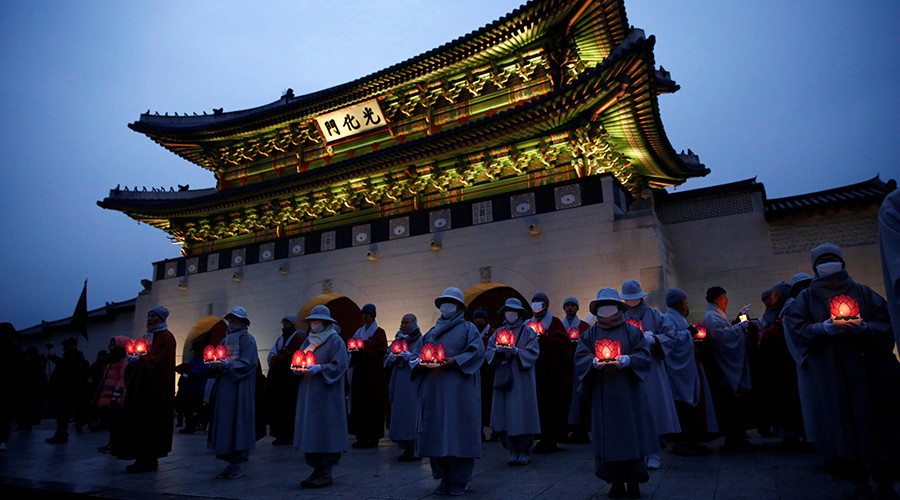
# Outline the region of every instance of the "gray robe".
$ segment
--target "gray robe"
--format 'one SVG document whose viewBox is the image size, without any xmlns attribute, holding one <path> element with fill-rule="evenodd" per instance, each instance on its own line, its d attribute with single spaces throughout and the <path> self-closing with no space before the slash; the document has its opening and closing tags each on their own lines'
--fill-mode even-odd
<svg viewBox="0 0 900 500">
<path fill-rule="evenodd" d="M 704 403 L 706 427 L 706 432 L 717 432 L 718 428 L 713 401 L 704 369 L 696 360 L 692 336 L 685 318 L 681 313 L 669 307 L 665 316 L 666 320 L 672 325 L 674 332 L 672 336 L 673 342 L 667 354 L 666 362 L 674 400 L 696 407 L 700 404 L 702 398 Z"/>
<path fill-rule="evenodd" d="M 229 368 L 219 368 L 212 391 L 211 420 L 207 441 L 208 449 L 214 450 L 217 456 L 223 456 L 239 451 L 247 451 L 255 448 L 256 439 L 255 430 L 255 404 L 256 370 L 259 361 L 256 340 L 247 330 L 227 335 L 221 343 L 227 347 Z"/>
<path fill-rule="evenodd" d="M 539 354 L 537 334 L 531 329 L 520 322 L 515 327 L 505 324 L 493 333 L 488 342 L 485 359 L 495 370 L 495 381 L 501 377 L 502 372 L 508 371 L 512 378 L 512 385 L 506 390 L 494 389 L 493 394 L 491 414 L 491 428 L 497 432 L 506 432 L 508 436 L 532 435 L 541 433 L 538 408 L 534 367 Z M 497 349 L 496 342 L 497 331 L 507 329 L 513 331 L 518 352 L 507 358 L 505 354 Z"/>
<path fill-rule="evenodd" d="M 481 403 L 479 370 L 484 360 L 484 343 L 476 327 L 463 319 L 463 311 L 448 320 L 439 319 L 437 325 L 424 335 L 410 359 L 410 364 L 413 368 L 413 378 L 418 386 L 418 397 L 417 433 L 415 455 L 422 457 L 441 457 L 480 458 L 482 454 L 481 447 Z M 447 358 L 455 358 L 453 366 L 434 368 L 418 367 L 421 348 L 425 343 L 443 344 Z M 452 325 L 445 331 L 437 333 L 446 324 Z"/>
<path fill-rule="evenodd" d="M 345 344 L 338 334 L 334 334 L 314 351 L 317 364 L 321 365 L 322 371 L 314 375 L 302 374 L 298 392 L 294 438 L 294 449 L 304 453 L 338 453 L 348 450 L 347 416 L 344 386 L 344 378 L 349 365 L 349 355 Z M 301 347 L 304 351 L 311 345 L 308 337 Z"/>
<path fill-rule="evenodd" d="M 409 363 L 400 356 L 392 355 L 389 348 L 384 359 L 384 367 L 391 372 L 390 382 L 388 388 L 388 396 L 391 407 L 389 437 L 392 441 L 413 441 L 416 437 L 417 397 L 417 386 L 411 379 L 411 368 Z M 408 346 L 410 351 L 421 350 L 421 336 L 414 342 Z"/>
<path fill-rule="evenodd" d="M 650 372 L 650 355 L 648 345 L 641 332 L 627 323 L 606 331 L 596 323 L 579 338 L 575 355 L 575 377 L 579 395 L 591 401 L 592 443 L 592 453 L 603 462 L 615 462 L 641 459 L 659 450 L 657 432 L 652 420 L 643 382 Z M 622 369 L 612 365 L 595 370 L 593 363 L 595 356 L 595 342 L 603 337 L 621 341 L 622 353 L 630 355 L 630 365 Z"/>
<path fill-rule="evenodd" d="M 883 276 L 888 308 L 891 319 L 896 345 L 900 347 L 900 189 L 896 189 L 883 200 L 878 214 L 879 224 L 879 236 Z"/>
<path fill-rule="evenodd" d="M 794 345 L 798 362 L 804 361 L 811 383 L 806 389 L 812 392 L 801 403 L 814 406 L 810 411 L 804 411 L 804 417 L 811 416 L 816 434 L 817 450 L 827 459 L 848 459 L 900 471 L 900 365 L 892 352 L 894 340 L 885 301 L 868 287 L 853 282 L 844 270 L 824 278 L 816 278 L 809 289 L 803 291 L 787 310 L 783 322 L 785 333 Z M 865 322 L 865 328 L 851 329 L 832 335 L 825 333 L 823 322 L 830 319 L 830 297 L 839 294 L 849 295 L 858 302 L 861 317 Z"/>
<path fill-rule="evenodd" d="M 659 435 L 682 432 L 680 426 L 668 374 L 666 370 L 666 362 L 662 359 L 658 359 L 651 354 L 650 359 L 649 372 L 644 381 L 644 387 L 650 406 L 655 427 Z M 657 309 L 648 306 L 645 301 L 639 305 L 628 309 L 624 313 L 626 320 L 631 319 L 641 321 L 644 333 L 652 331 L 667 357 L 675 340 L 673 336 L 674 331 L 671 325 Z"/>
<path fill-rule="evenodd" d="M 751 376 L 747 345 L 746 326 L 742 323 L 733 325 L 721 309 L 715 304 L 709 302 L 703 321 L 707 331 L 707 341 L 711 343 L 715 359 L 723 375 L 725 383 L 733 395 L 743 395 L 751 391 Z"/>
</svg>

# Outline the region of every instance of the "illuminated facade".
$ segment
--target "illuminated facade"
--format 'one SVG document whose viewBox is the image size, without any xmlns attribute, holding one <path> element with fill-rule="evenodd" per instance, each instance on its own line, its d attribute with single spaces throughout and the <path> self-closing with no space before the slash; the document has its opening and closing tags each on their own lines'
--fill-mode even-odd
<svg viewBox="0 0 900 500">
<path fill-rule="evenodd" d="M 355 81 L 299 97 L 290 91 L 273 103 L 247 110 L 188 116 L 145 114 L 128 126 L 190 162 L 215 173 L 216 189 L 169 192 L 113 190 L 99 205 L 157 227 L 182 246 L 183 257 L 154 264 L 154 284 L 138 298 L 138 310 L 160 302 L 173 310 L 169 323 L 176 335 L 207 314 L 222 314 L 234 305 L 244 305 L 251 312 L 261 348 L 274 342 L 281 316 L 324 302 L 336 310 L 345 332 L 351 335 L 358 321 L 358 306 L 371 301 L 379 307 L 379 320 L 389 331 L 405 312 L 416 313 L 424 327 L 435 312 L 432 299 L 451 284 L 465 290 L 471 307 L 482 305 L 493 314 L 508 295 L 527 299 L 538 290 L 549 294 L 554 314 L 561 314 L 562 299 L 576 295 L 585 305 L 602 286 L 617 286 L 634 277 L 658 300 L 669 286 L 680 285 L 693 294 L 690 276 L 679 272 L 678 237 L 671 238 L 652 201 L 666 188 L 709 173 L 695 154 L 677 154 L 666 138 L 659 114 L 657 96 L 679 90 L 668 74 L 654 66 L 654 38 L 629 27 L 622 0 L 534 0 L 491 24 L 435 49 Z M 750 202 L 750 213 L 764 214 L 761 203 Z"/>
</svg>

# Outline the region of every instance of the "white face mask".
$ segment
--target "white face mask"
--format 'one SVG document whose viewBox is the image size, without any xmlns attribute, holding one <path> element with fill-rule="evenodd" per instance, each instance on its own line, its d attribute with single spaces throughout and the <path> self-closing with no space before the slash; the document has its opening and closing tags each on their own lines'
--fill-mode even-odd
<svg viewBox="0 0 900 500">
<path fill-rule="evenodd" d="M 819 277 L 823 277 L 828 275 L 833 274 L 842 270 L 843 266 L 841 262 L 828 262 L 816 266 L 816 270 Z"/>
<path fill-rule="evenodd" d="M 313 333 L 317 333 L 321 332 L 324 328 L 324 322 L 320 320 L 310 320 L 310 328 Z"/>
<path fill-rule="evenodd" d="M 445 302 L 440 305 L 440 310 L 443 317 L 448 318 L 453 315 L 457 312 L 457 305 L 449 302 Z"/>
<path fill-rule="evenodd" d="M 597 308 L 596 316 L 600 318 L 606 318 L 614 315 L 619 311 L 618 306 L 614 305 L 605 305 Z"/>
<path fill-rule="evenodd" d="M 531 304 L 532 308 L 532 309 L 535 314 L 540 313 L 544 308 L 544 303 L 542 302 L 534 302 Z"/>
<path fill-rule="evenodd" d="M 509 323 L 513 323 L 517 321 L 519 317 L 519 313 L 516 311 L 506 311 L 505 314 L 506 321 Z"/>
</svg>

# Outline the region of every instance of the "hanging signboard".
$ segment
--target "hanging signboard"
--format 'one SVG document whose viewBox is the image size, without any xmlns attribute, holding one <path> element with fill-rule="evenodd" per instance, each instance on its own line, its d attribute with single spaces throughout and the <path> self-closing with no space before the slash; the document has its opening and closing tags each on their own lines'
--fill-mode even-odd
<svg viewBox="0 0 900 500">
<path fill-rule="evenodd" d="M 348 138 L 366 131 L 386 126 L 386 120 L 376 99 L 372 99 L 349 107 L 318 116 L 315 119 L 326 142 L 332 142 Z"/>
</svg>

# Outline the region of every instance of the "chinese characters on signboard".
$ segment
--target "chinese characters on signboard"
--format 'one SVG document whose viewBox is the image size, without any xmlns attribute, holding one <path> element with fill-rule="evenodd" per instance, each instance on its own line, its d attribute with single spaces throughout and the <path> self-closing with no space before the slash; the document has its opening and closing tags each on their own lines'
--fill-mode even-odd
<svg viewBox="0 0 900 500">
<path fill-rule="evenodd" d="M 386 120 L 383 115 L 377 100 L 374 99 L 319 116 L 315 118 L 321 132 L 327 143 L 347 138 L 360 133 L 386 125 Z"/>
</svg>

